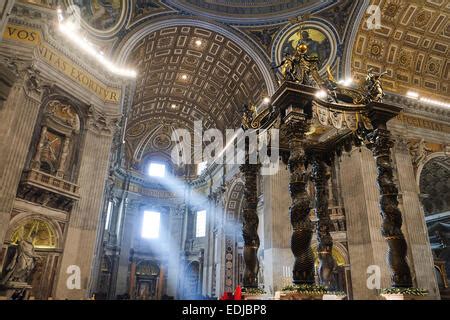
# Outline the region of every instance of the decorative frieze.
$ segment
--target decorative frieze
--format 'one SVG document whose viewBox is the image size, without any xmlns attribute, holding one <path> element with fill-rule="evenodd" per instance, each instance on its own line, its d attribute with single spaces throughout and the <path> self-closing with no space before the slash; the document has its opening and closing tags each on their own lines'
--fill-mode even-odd
<svg viewBox="0 0 450 320">
<path fill-rule="evenodd" d="M 412 116 L 404 113 L 401 113 L 394 118 L 407 126 L 412 126 L 416 128 L 426 129 L 438 132 L 445 133 L 450 133 L 450 126 L 443 123 L 441 123 L 427 119 Z"/>
<path fill-rule="evenodd" d="M 120 84 L 114 83 L 111 85 L 109 80 L 106 76 L 98 77 L 98 72 L 93 67 L 97 68 L 100 66 L 92 61 L 93 66 L 80 62 L 78 58 L 81 52 L 77 51 L 75 55 L 67 47 L 61 44 L 62 39 L 55 39 L 56 35 L 52 34 L 52 28 L 45 32 L 34 25 L 30 25 L 20 19 L 12 19 L 5 29 L 3 35 L 4 39 L 9 41 L 13 47 L 16 43 L 20 45 L 24 45 L 31 48 L 36 47 L 35 54 L 36 64 L 40 67 L 43 62 L 45 66 L 50 66 L 66 78 L 72 80 L 79 87 L 98 98 L 99 103 L 119 104 L 122 98 L 122 94 Z"/>
</svg>

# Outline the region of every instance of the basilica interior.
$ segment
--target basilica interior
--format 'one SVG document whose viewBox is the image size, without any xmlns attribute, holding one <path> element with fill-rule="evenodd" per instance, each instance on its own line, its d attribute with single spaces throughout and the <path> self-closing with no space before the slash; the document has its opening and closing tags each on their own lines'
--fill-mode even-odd
<svg viewBox="0 0 450 320">
<path fill-rule="evenodd" d="M 450 249 L 450 6 L 447 0 L 279 0 L 209 0 L 1 0 L 0 11 L 0 300 L 213 300 L 240 295 L 248 299 L 320 299 L 379 300 L 401 295 L 403 299 L 449 299 Z M 221 161 L 238 147 L 243 140 L 242 161 Z M 251 149 L 260 155 L 252 162 Z"/>
</svg>

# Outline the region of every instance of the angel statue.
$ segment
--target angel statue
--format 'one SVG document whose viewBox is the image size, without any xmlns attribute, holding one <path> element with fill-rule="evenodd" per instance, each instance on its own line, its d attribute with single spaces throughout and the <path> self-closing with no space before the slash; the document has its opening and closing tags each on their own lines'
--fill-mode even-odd
<svg viewBox="0 0 450 320">
<path fill-rule="evenodd" d="M 283 61 L 277 66 L 273 67 L 273 69 L 276 69 L 281 68 L 281 73 L 284 80 L 290 81 L 294 81 L 295 79 L 294 71 L 293 58 L 287 53 L 286 52 Z"/>
<path fill-rule="evenodd" d="M 251 124 L 256 114 L 256 106 L 252 105 L 254 104 L 249 105 L 245 104 L 243 107 L 242 126 L 243 129 L 245 130 L 251 128 Z"/>
<path fill-rule="evenodd" d="M 365 81 L 366 98 L 369 102 L 373 101 L 378 102 L 382 102 L 384 95 L 385 95 L 383 90 L 381 81 L 381 77 L 387 73 L 387 71 L 377 74 L 372 70 L 374 69 L 369 69 Z"/>
<path fill-rule="evenodd" d="M 409 142 L 408 144 L 411 156 L 412 156 L 413 164 L 417 166 L 423 162 L 426 158 L 431 151 L 432 153 L 432 149 L 427 146 L 423 137 L 420 141 L 413 142 Z"/>
</svg>

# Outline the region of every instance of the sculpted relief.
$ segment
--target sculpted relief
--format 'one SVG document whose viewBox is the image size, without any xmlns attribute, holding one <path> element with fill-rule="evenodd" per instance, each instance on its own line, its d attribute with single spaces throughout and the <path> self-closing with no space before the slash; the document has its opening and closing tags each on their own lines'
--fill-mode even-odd
<svg viewBox="0 0 450 320">
<path fill-rule="evenodd" d="M 58 101 L 52 101 L 47 108 L 48 115 L 54 118 L 59 123 L 64 125 L 69 126 L 75 130 L 75 131 L 79 131 L 80 127 L 80 121 L 78 116 L 72 107 L 68 105 L 63 104 Z"/>
</svg>

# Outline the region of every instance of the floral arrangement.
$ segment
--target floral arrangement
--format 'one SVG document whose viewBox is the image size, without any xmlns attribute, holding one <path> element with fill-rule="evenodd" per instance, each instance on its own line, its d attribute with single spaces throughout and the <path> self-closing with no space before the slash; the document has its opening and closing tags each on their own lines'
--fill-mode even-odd
<svg viewBox="0 0 450 320">
<path fill-rule="evenodd" d="M 261 288 L 243 288 L 242 290 L 242 294 L 247 295 L 262 295 L 267 293 Z"/>
<path fill-rule="evenodd" d="M 308 294 L 316 294 L 318 295 L 323 294 L 327 294 L 327 289 L 323 286 L 305 284 L 302 284 L 298 285 L 289 285 L 283 288 L 282 291 L 285 292 L 294 292 Z"/>
<path fill-rule="evenodd" d="M 388 288 L 381 290 L 381 294 L 401 294 L 408 295 L 421 296 L 425 296 L 428 294 L 428 290 L 423 289 L 419 288 L 401 288 L 391 287 L 393 288 Z"/>
<path fill-rule="evenodd" d="M 310 285 L 303 284 L 299 285 L 289 285 L 283 288 L 282 291 L 286 293 L 287 292 L 294 292 L 298 293 L 309 294 L 322 295 L 327 294 L 339 296 L 345 296 L 346 294 L 345 292 L 341 291 L 328 291 L 326 287 L 318 285 Z"/>
</svg>

